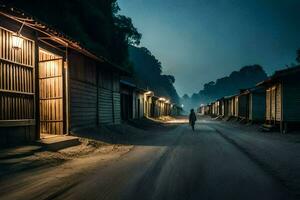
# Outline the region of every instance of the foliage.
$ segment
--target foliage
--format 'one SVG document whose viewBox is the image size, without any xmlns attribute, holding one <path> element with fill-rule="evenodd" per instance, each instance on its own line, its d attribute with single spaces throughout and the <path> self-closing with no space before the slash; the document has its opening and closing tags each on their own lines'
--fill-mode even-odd
<svg viewBox="0 0 300 200">
<path fill-rule="evenodd" d="M 160 61 L 156 59 L 148 49 L 144 47 L 139 48 L 132 46 L 129 48 L 130 56 L 131 61 L 132 59 L 135 74 L 136 76 L 135 78 L 139 86 L 154 91 L 155 95 L 160 96 L 166 97 L 177 103 L 179 102 L 179 97 L 173 85 L 175 81 L 174 76 L 170 75 L 162 75 L 162 65 Z"/>
<path fill-rule="evenodd" d="M 82 45 L 98 55 L 104 56 L 116 63 L 125 66 L 129 66 L 128 53 L 128 44 L 139 44 L 141 37 L 141 35 L 133 25 L 131 19 L 127 17 L 118 14 L 119 8 L 116 0 L 84 0 L 86 1 L 77 0 L 1 0 L 5 3 L 21 9 L 68 35 L 82 44 Z"/>
</svg>

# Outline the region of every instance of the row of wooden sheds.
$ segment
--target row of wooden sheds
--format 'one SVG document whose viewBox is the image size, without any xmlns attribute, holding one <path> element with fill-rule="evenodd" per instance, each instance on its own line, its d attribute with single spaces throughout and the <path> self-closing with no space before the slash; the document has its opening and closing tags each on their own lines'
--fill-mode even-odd
<svg viewBox="0 0 300 200">
<path fill-rule="evenodd" d="M 266 80 L 259 83 L 254 87 L 249 89 L 241 90 L 240 93 L 232 96 L 224 97 L 207 105 L 200 106 L 199 110 L 202 114 L 225 117 L 236 117 L 248 121 L 265 123 L 267 125 L 280 127 L 282 132 L 286 132 L 288 127 L 297 127 L 300 123 L 300 66 L 290 68 L 274 72 L 276 73 Z"/>
<path fill-rule="evenodd" d="M 146 91 L 129 86 L 130 91 L 126 91 L 124 82 L 120 84 L 121 77 L 130 75 L 129 73 L 101 56 L 97 56 L 64 34 L 35 19 L 31 16 L 18 10 L 1 5 L 0 10 L 0 146 L 13 143 L 21 143 L 38 139 L 42 133 L 53 134 L 66 134 L 81 129 L 105 125 L 121 123 L 122 119 L 143 117 L 147 107 L 143 104 L 163 105 L 163 108 L 154 106 L 146 112 L 147 116 L 157 116 L 163 114 L 169 114 L 169 105 L 151 99 L 152 104 L 148 102 Z M 131 99 L 128 99 L 128 92 Z M 127 103 L 132 100 L 132 104 Z"/>
<path fill-rule="evenodd" d="M 126 80 L 121 80 L 121 116 L 122 120 L 140 119 L 145 117 L 152 118 L 159 118 L 159 117 L 172 115 L 175 116 L 179 115 L 179 111 L 176 105 L 171 103 L 168 99 L 162 97 L 154 96 L 154 92 L 144 89 L 140 88 L 135 84 L 130 81 Z"/>
</svg>

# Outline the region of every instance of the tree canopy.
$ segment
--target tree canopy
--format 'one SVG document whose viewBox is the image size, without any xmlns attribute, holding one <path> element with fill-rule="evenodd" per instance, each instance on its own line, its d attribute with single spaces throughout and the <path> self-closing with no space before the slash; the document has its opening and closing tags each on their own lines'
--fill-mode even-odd
<svg viewBox="0 0 300 200">
<path fill-rule="evenodd" d="M 19 8 L 59 30 L 63 32 L 79 42 L 94 53 L 108 58 L 114 62 L 127 68 L 129 64 L 128 55 L 128 44 L 134 44 L 136 45 L 140 43 L 141 35 L 133 25 L 131 19 L 118 13 L 120 9 L 117 3 L 117 0 L 62 0 L 1 0 L 6 4 Z"/>
<path fill-rule="evenodd" d="M 175 88 L 174 87 L 175 77 L 171 75 L 162 75 L 162 64 L 147 48 L 143 47 L 139 48 L 132 46 L 130 48 L 130 58 L 133 64 L 135 76 L 136 81 L 137 81 L 139 86 L 150 90 L 154 91 L 155 95 L 162 96 L 166 97 L 177 103 L 179 102 L 179 97 Z"/>
</svg>

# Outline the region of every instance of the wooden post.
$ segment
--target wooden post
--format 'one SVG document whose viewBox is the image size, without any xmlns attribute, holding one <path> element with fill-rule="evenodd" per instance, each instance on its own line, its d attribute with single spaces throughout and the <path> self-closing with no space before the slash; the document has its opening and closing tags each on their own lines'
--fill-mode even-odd
<svg viewBox="0 0 300 200">
<path fill-rule="evenodd" d="M 69 135 L 69 101 L 68 90 L 69 92 L 68 85 L 68 63 L 67 56 L 68 58 L 68 53 L 66 50 L 66 54 L 64 59 L 63 57 L 62 66 L 62 75 L 63 99 L 63 134 Z"/>
<path fill-rule="evenodd" d="M 35 105 L 34 106 L 35 110 L 34 113 L 35 117 L 36 135 L 36 139 L 40 139 L 40 110 L 39 95 L 40 97 L 39 90 L 39 48 L 38 39 L 38 34 L 36 31 L 35 33 L 34 58 L 34 90 L 35 94 L 34 101 Z"/>
</svg>

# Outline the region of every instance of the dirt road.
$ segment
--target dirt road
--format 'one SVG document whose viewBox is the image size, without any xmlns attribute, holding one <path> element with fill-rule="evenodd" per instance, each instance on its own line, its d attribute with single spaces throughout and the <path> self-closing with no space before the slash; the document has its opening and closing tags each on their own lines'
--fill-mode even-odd
<svg viewBox="0 0 300 200">
<path fill-rule="evenodd" d="M 58 167 L 45 169 L 34 174 L 25 174 L 0 181 L 0 199 L 97 199 L 170 199 L 174 200 L 189 199 L 226 199 L 233 200 L 237 199 L 250 200 L 256 199 L 269 200 L 293 199 L 286 187 L 278 179 L 267 172 L 247 154 L 222 135 L 221 128 L 217 129 L 210 121 L 200 121 L 196 126 L 196 131 L 192 132 L 188 126 L 184 124 L 173 129 L 161 131 L 146 139 L 132 142 L 134 146 L 128 153 L 120 155 L 111 155 L 109 160 L 95 155 L 68 163 Z"/>
</svg>

